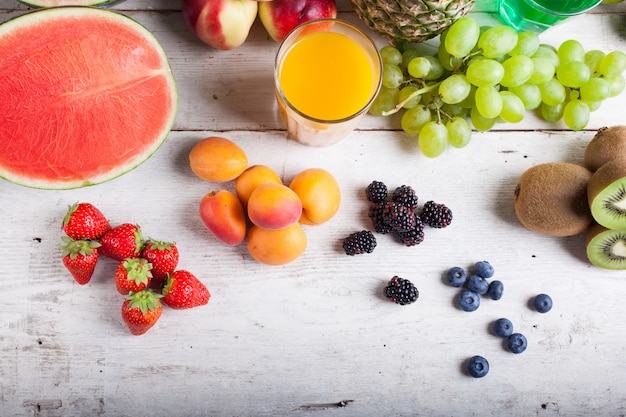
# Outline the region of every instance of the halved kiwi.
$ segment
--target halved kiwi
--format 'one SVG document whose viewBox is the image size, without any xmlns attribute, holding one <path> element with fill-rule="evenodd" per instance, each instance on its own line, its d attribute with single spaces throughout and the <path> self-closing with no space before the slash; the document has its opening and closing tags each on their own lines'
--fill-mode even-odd
<svg viewBox="0 0 626 417">
<path fill-rule="evenodd" d="M 580 165 L 566 162 L 554 162 L 535 165 L 524 172 L 520 177 L 514 193 L 515 212 L 519 220 L 526 228 L 541 233 L 553 236 L 571 236 L 584 232 L 592 221 L 587 200 L 587 186 L 592 174 L 584 167 Z"/>
<path fill-rule="evenodd" d="M 595 135 L 586 147 L 584 155 L 584 166 L 588 169 L 593 172 L 600 168 L 604 164 L 614 159 L 626 155 L 626 126 L 622 125 L 607 127 L 603 127 L 598 130 Z"/>
<path fill-rule="evenodd" d="M 626 270 L 626 229 L 609 229 L 594 222 L 589 228 L 586 235 L 586 248 L 587 256 L 590 262 L 595 265 L 602 268 L 616 270 Z"/>
<path fill-rule="evenodd" d="M 589 181 L 587 195 L 588 193 L 588 201 L 592 215 L 595 221 L 606 228 L 613 229 L 626 229 L 626 158 L 620 158 L 608 162 L 602 166 L 594 173 Z"/>
</svg>

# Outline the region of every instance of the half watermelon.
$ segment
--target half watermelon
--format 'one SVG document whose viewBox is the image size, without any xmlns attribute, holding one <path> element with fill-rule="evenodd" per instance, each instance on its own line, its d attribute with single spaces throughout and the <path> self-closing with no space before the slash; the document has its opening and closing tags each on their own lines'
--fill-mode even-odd
<svg viewBox="0 0 626 417">
<path fill-rule="evenodd" d="M 177 92 L 174 79 L 164 51 L 154 36 L 136 21 L 118 12 L 96 8 L 75 6 L 47 8 L 29 12 L 0 25 L 0 112 L 0 177 L 32 188 L 67 189 L 97 184 L 114 178 L 133 169 L 155 152 L 167 137 L 176 116 Z"/>
<path fill-rule="evenodd" d="M 67 6 L 89 6 L 108 7 L 113 5 L 119 3 L 123 2 L 125 0 L 19 0 L 19 2 L 32 7 L 40 8 L 44 7 Z"/>
</svg>

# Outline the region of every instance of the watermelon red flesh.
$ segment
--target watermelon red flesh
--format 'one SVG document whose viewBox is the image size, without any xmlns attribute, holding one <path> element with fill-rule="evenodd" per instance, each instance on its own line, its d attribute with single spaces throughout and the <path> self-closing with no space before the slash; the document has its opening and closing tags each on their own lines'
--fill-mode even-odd
<svg viewBox="0 0 626 417">
<path fill-rule="evenodd" d="M 155 38 L 142 26 L 124 15 L 106 10 L 83 7 L 60 7 L 34 11 L 0 25 L 0 98 L 0 112 L 4 119 L 0 126 L 0 176 L 30 187 L 63 189 L 95 184 L 115 177 L 132 169 L 149 157 L 165 140 L 175 117 L 177 95 L 174 81 L 165 54 Z"/>
</svg>

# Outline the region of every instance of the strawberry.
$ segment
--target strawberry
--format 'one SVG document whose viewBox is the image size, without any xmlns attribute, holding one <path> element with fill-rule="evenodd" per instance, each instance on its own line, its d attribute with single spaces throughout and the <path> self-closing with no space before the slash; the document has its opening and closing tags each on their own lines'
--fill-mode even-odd
<svg viewBox="0 0 626 417">
<path fill-rule="evenodd" d="M 152 266 L 145 258 L 128 258 L 127 259 L 120 261 L 115 271 L 115 282 L 118 292 L 123 295 L 127 295 L 131 292 L 137 292 L 146 288 L 150 283 L 152 276 L 151 272 Z"/>
<path fill-rule="evenodd" d="M 59 246 L 62 250 L 62 261 L 65 266 L 70 272 L 79 285 L 86 285 L 90 280 L 93 274 L 98 258 L 98 248 L 100 245 L 97 241 L 83 240 L 74 240 L 64 235 L 62 239 L 65 244 Z"/>
<path fill-rule="evenodd" d="M 179 253 L 178 249 L 174 243 L 158 241 L 148 239 L 143 248 L 141 256 L 149 261 L 152 265 L 152 277 L 154 282 L 162 283 L 166 278 L 168 274 L 172 273 L 176 269 L 179 259 Z"/>
<path fill-rule="evenodd" d="M 134 258 L 140 256 L 143 240 L 141 230 L 137 224 L 125 223 L 112 228 L 101 237 L 99 241 L 101 245 L 100 252 L 101 255 L 120 261 L 129 258 Z"/>
<path fill-rule="evenodd" d="M 90 203 L 75 203 L 74 205 L 68 206 L 68 210 L 63 220 L 62 229 L 66 235 L 73 239 L 77 240 L 82 239 L 97 240 L 106 232 L 110 229 L 110 224 L 100 210 Z"/>
<path fill-rule="evenodd" d="M 161 295 L 153 293 L 151 290 L 142 290 L 138 292 L 131 292 L 122 304 L 121 314 L 124 321 L 132 334 L 137 336 L 145 333 L 156 324 L 162 313 Z"/>
<path fill-rule="evenodd" d="M 163 288 L 163 303 L 174 309 L 183 309 L 190 308 L 207 304 L 210 298 L 210 292 L 202 282 L 190 272 L 183 270 L 177 270 L 169 275 Z"/>
</svg>

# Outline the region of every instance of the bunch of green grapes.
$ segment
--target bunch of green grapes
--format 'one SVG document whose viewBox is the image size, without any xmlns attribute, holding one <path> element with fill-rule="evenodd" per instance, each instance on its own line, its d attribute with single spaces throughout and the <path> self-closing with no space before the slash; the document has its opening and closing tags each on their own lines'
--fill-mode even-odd
<svg viewBox="0 0 626 417">
<path fill-rule="evenodd" d="M 471 138 L 472 126 L 479 131 L 488 131 L 498 122 L 516 123 L 522 121 L 527 111 L 536 111 L 545 121 L 554 122 L 562 120 L 571 130 L 581 130 L 588 124 L 590 113 L 598 109 L 603 100 L 620 94 L 625 87 L 626 54 L 620 51 L 605 53 L 599 50 L 586 51 L 577 40 L 567 40 L 557 48 L 540 42 L 537 34 L 530 32 L 518 32 L 506 25 L 482 27 L 472 17 L 463 17 L 450 26 L 441 36 L 437 52 L 434 56 L 424 56 L 412 46 L 402 51 L 392 46 L 384 46 L 380 51 L 383 62 L 383 76 L 381 89 L 370 109 L 371 114 L 384 116 L 402 111 L 401 126 L 406 133 L 419 136 L 418 145 L 423 154 L 429 157 L 438 157 L 449 145 L 459 148 L 466 146 Z"/>
</svg>

